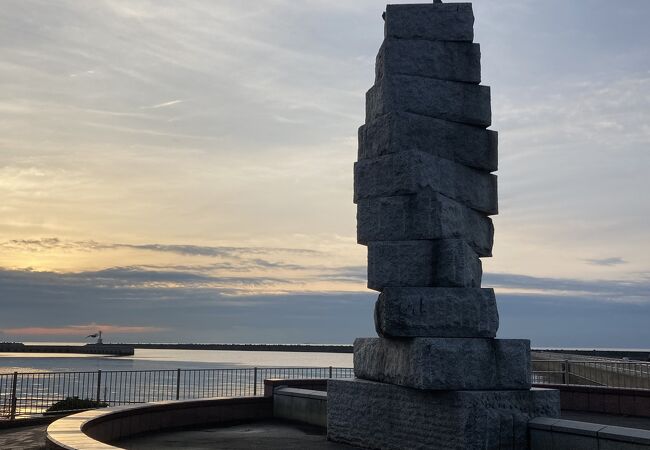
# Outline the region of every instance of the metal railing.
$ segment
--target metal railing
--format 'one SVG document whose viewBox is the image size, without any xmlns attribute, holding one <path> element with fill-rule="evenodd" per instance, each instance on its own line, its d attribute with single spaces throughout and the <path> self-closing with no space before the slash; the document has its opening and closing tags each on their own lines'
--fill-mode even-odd
<svg viewBox="0 0 650 450">
<path fill-rule="evenodd" d="M 12 420 L 18 417 L 47 413 L 48 408 L 59 401 L 74 397 L 91 400 L 105 405 L 112 406 L 168 400 L 180 400 L 216 397 L 230 397 L 261 396 L 264 392 L 263 380 L 271 378 L 302 379 L 325 378 L 349 378 L 353 376 L 353 369 L 336 367 L 286 368 L 256 368 L 148 370 L 133 371 L 57 372 L 0 374 L 0 419 Z"/>
<path fill-rule="evenodd" d="M 167 400 L 176 400 L 223 397 L 262 396 L 264 379 L 273 378 L 302 379 L 317 378 L 353 378 L 353 368 L 332 367 L 290 368 L 259 368 L 150 370 L 134 371 L 109 371 L 26 373 L 0 374 L 0 419 L 14 419 L 18 417 L 45 413 L 53 404 L 71 397 L 91 400 L 111 406 Z M 532 382 L 536 384 L 563 384 L 601 386 L 625 388 L 650 389 L 650 363 L 606 360 L 568 360 L 551 359 L 533 361 Z"/>
<path fill-rule="evenodd" d="M 579 385 L 642 389 L 650 389 L 650 363 L 642 362 L 616 361 L 603 359 L 599 360 L 533 360 L 532 382 L 536 384 L 556 384 Z"/>
</svg>

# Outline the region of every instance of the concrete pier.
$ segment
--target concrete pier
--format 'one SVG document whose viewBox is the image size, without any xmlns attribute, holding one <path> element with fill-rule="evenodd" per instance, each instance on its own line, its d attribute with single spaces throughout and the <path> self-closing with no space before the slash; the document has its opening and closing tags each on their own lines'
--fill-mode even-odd
<svg viewBox="0 0 650 450">
<path fill-rule="evenodd" d="M 120 344 L 89 344 L 76 346 L 72 345 L 29 344 L 18 343 L 0 343 L 0 353 L 41 353 L 90 354 L 120 356 L 129 356 L 134 355 L 134 347 L 130 345 Z"/>
</svg>

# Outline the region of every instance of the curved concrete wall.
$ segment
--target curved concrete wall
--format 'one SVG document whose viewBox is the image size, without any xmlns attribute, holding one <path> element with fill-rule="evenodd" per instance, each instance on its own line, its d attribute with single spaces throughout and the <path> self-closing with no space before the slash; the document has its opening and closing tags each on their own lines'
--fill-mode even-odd
<svg viewBox="0 0 650 450">
<path fill-rule="evenodd" d="M 120 449 L 110 443 L 126 437 L 138 434 L 182 427 L 229 423 L 273 417 L 273 399 L 268 397 L 255 397 L 251 398 L 225 398 L 151 403 L 144 405 L 108 408 L 83 412 L 57 420 L 48 427 L 46 438 L 46 449 L 71 450 L 77 449 L 97 450 Z"/>
</svg>

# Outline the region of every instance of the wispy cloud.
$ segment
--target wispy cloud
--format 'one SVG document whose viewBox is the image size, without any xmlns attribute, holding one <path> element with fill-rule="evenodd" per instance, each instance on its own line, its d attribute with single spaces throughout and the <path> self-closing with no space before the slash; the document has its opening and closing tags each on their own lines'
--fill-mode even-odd
<svg viewBox="0 0 650 450">
<path fill-rule="evenodd" d="M 184 100 L 171 100 L 173 101 L 169 101 L 149 106 L 144 106 L 140 108 L 142 109 L 157 109 L 171 106 L 179 104 L 184 102 Z"/>
<path fill-rule="evenodd" d="M 272 247 L 246 247 L 183 245 L 165 244 L 138 244 L 116 243 L 104 243 L 91 240 L 77 241 L 52 237 L 50 238 L 28 239 L 18 239 L 0 242 L 0 248 L 10 250 L 17 250 L 35 252 L 54 249 L 86 251 L 97 251 L 124 248 L 181 255 L 204 256 L 214 257 L 219 256 L 228 256 L 233 257 L 245 255 L 253 255 L 281 253 L 308 255 L 318 255 L 323 253 L 317 250 L 300 248 Z"/>
<path fill-rule="evenodd" d="M 372 306 L 377 297 L 376 292 L 298 292 L 271 295 L 249 294 L 220 287 L 206 287 L 201 283 L 179 283 L 176 275 L 161 271 L 155 275 L 156 283 L 133 283 L 139 276 L 137 268 L 115 269 L 98 273 L 64 274 L 0 270 L 0 328 L 16 339 L 28 337 L 33 333 L 78 336 L 89 334 L 101 326 L 111 339 L 133 340 L 142 326 L 142 340 L 189 341 L 351 342 L 357 336 L 372 335 Z M 581 345 L 640 346 L 638 339 L 649 337 L 643 324 L 650 310 L 650 278 L 627 282 L 608 280 L 593 281 L 529 277 L 512 274 L 486 274 L 486 285 L 496 286 L 501 319 L 500 337 L 531 337 L 536 345 Z M 338 271 L 345 276 L 361 272 L 363 268 L 342 268 Z M 89 324 L 82 329 L 70 328 L 70 324 Z M 581 327 L 575 328 L 576 317 L 580 318 Z M 107 326 L 126 327 L 123 332 Z M 96 317 L 103 317 L 101 325 L 96 325 Z M 150 280 L 150 275 L 142 274 L 142 280 Z M 549 318 L 553 319 L 553 327 L 548 327 Z"/>
<path fill-rule="evenodd" d="M 144 334 L 164 332 L 167 328 L 147 326 L 132 326 L 92 323 L 83 325 L 70 325 L 55 327 L 26 327 L 8 328 L 0 329 L 0 332 L 9 335 L 50 336 L 83 336 L 89 333 L 94 333 L 98 330 L 102 330 L 102 332 L 116 334 Z"/>
<path fill-rule="evenodd" d="M 627 261 L 620 257 L 609 257 L 607 258 L 603 258 L 587 259 L 586 262 L 592 265 L 603 266 L 612 266 L 624 264 L 627 264 Z"/>
<path fill-rule="evenodd" d="M 552 295 L 557 297 L 568 296 L 590 300 L 624 303 L 650 303 L 650 279 L 644 277 L 628 280 L 588 280 L 578 279 L 537 277 L 514 274 L 494 273 L 486 273 L 483 278 L 483 285 L 513 291 Z"/>
</svg>

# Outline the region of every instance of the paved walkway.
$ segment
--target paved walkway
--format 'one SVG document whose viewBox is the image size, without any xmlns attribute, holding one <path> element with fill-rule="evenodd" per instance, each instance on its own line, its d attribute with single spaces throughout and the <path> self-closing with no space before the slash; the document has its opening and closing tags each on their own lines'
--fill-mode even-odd
<svg viewBox="0 0 650 450">
<path fill-rule="evenodd" d="M 275 421 L 268 421 L 229 427 L 224 427 L 147 435 L 121 441 L 119 445 L 131 450 L 149 450 L 182 448 L 186 450 L 221 449 L 292 449 L 337 450 L 352 449 L 353 447 L 327 442 L 321 428 L 298 425 Z M 45 450 L 44 439 L 47 425 L 34 426 L 4 429 L 0 429 L 0 450 Z M 629 417 L 605 414 L 568 411 L 562 411 L 562 419 L 650 430 L 650 418 Z"/>
<path fill-rule="evenodd" d="M 0 429 L 0 449 L 5 450 L 45 450 L 45 432 L 48 425 L 37 425 L 39 426 L 20 427 L 16 428 Z"/>
<path fill-rule="evenodd" d="M 242 450 L 246 449 L 275 450 L 351 450 L 357 448 L 326 441 L 325 431 L 321 428 L 296 424 L 273 420 L 226 427 L 164 433 L 146 435 L 121 441 L 115 444 L 129 450 L 158 450 L 173 449 L 194 450 L 217 449 Z"/>
</svg>

